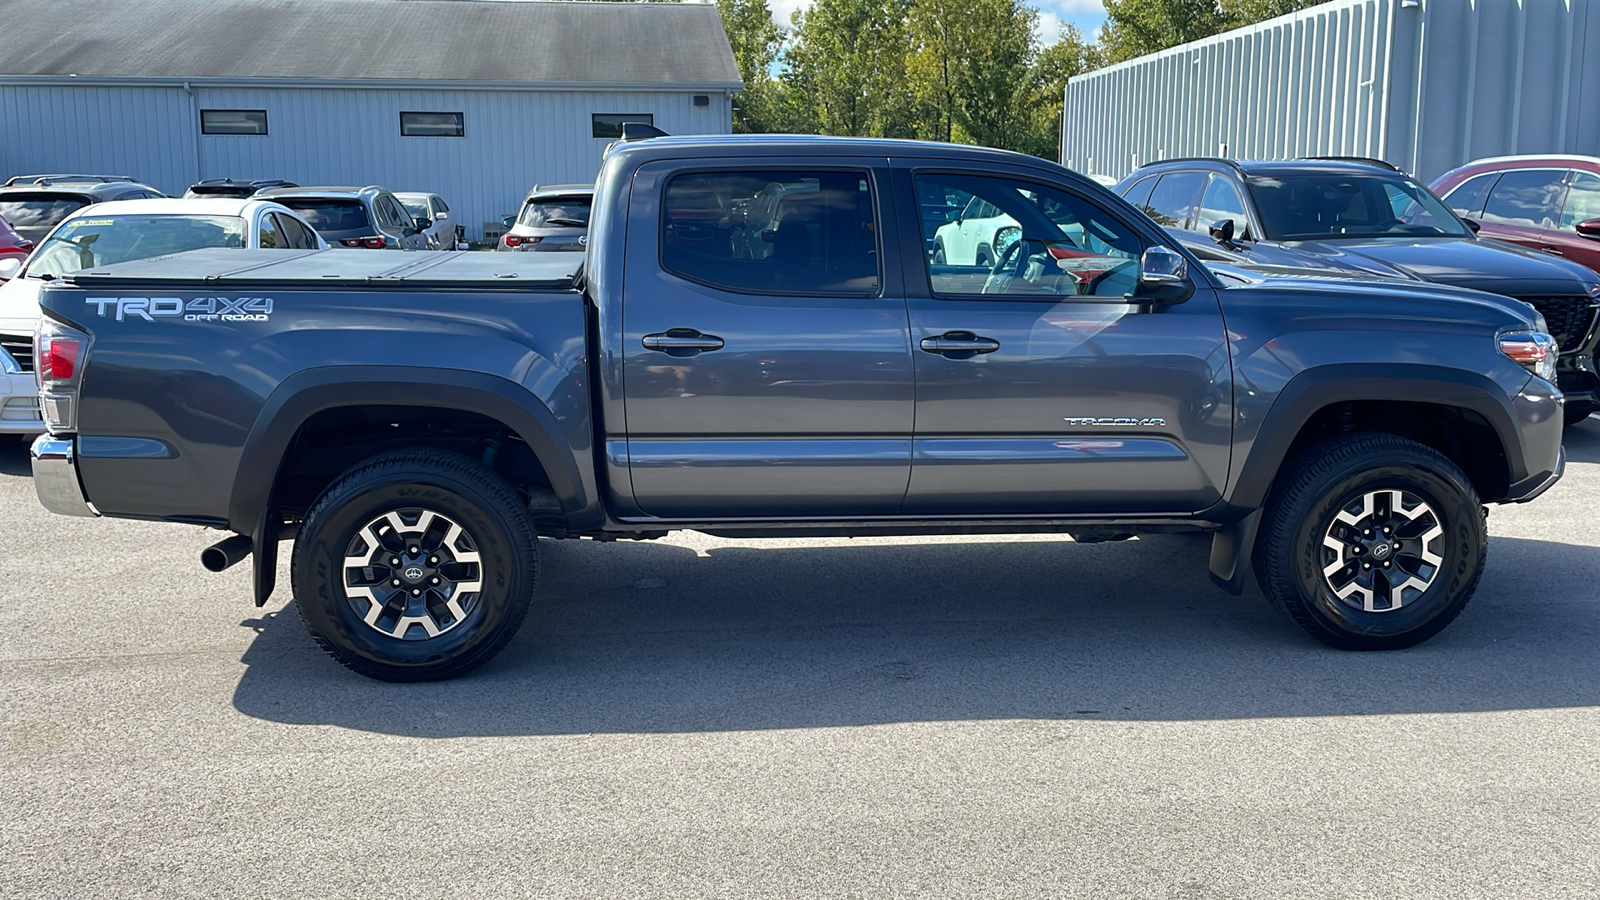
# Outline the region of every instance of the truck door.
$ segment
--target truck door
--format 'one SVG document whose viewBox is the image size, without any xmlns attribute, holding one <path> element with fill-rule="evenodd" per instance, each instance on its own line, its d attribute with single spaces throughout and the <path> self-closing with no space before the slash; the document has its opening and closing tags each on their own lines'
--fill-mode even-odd
<svg viewBox="0 0 1600 900">
<path fill-rule="evenodd" d="M 924 515 L 1184 513 L 1202 509 L 1219 499 L 1228 468 L 1231 437 L 1231 371 L 1216 292 L 1192 275 L 1198 289 L 1185 303 L 1153 309 L 1126 301 L 1138 278 L 1140 256 L 1150 238 L 1093 199 L 1092 193 L 1039 175 L 925 169 L 913 161 L 894 164 L 901 221 L 913 221 L 912 199 L 933 194 L 956 206 L 976 197 L 1001 210 L 1016 224 L 995 234 L 993 265 L 956 265 L 903 249 L 917 388 L 914 458 L 904 512 Z"/>
<path fill-rule="evenodd" d="M 884 160 L 746 160 L 663 162 L 641 166 L 632 183 L 627 231 L 622 353 L 627 455 L 634 499 L 646 515 L 681 518 L 893 514 L 899 509 L 909 475 L 914 390 L 907 313 L 898 271 L 884 270 L 880 206 L 887 169 Z"/>
</svg>

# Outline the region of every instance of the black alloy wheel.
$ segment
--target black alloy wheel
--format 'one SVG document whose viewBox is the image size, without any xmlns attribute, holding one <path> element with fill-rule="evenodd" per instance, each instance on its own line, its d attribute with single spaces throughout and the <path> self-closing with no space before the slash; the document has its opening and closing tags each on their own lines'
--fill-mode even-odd
<svg viewBox="0 0 1600 900">
<path fill-rule="evenodd" d="M 379 454 L 353 467 L 324 492 L 307 513 L 295 545 L 291 576 L 299 614 L 316 642 L 341 664 L 367 677 L 390 681 L 438 680 L 458 676 L 488 661 L 510 641 L 526 614 L 537 573 L 535 531 L 519 494 L 495 473 L 469 457 L 430 449 Z"/>
<path fill-rule="evenodd" d="M 1269 501 L 1254 559 L 1259 584 L 1270 600 L 1308 633 L 1333 647 L 1354 650 L 1400 649 L 1426 641 L 1447 626 L 1467 605 L 1481 577 L 1487 550 L 1486 514 L 1472 484 L 1459 467 L 1426 445 L 1390 434 L 1360 433 L 1335 437 L 1309 448 L 1288 463 Z"/>
</svg>

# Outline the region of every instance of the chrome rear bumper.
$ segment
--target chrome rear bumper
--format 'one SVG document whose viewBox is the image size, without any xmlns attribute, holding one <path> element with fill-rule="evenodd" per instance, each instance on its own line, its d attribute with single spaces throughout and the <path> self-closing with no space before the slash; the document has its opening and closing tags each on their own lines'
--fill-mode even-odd
<svg viewBox="0 0 1600 900">
<path fill-rule="evenodd" d="M 30 455 L 34 484 L 38 498 L 44 507 L 54 513 L 71 516 L 92 517 L 98 515 L 90 506 L 82 490 L 77 471 L 74 442 L 70 439 L 63 440 L 46 433 L 31 444 Z"/>
</svg>

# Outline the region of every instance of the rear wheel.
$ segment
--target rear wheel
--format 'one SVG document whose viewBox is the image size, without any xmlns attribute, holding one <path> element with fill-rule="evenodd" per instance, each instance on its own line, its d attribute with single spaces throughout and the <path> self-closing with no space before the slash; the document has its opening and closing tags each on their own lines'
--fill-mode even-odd
<svg viewBox="0 0 1600 900">
<path fill-rule="evenodd" d="M 1441 631 L 1464 609 L 1480 580 L 1488 547 L 1484 511 L 1473 486 L 1460 469 L 1432 448 L 1386 433 L 1340 436 L 1309 448 L 1291 464 L 1268 507 L 1254 563 L 1264 593 L 1309 634 L 1334 647 L 1355 650 L 1399 649 L 1421 643 Z"/>
<path fill-rule="evenodd" d="M 536 542 L 533 526 L 517 493 L 495 473 L 468 457 L 440 451 L 418 450 L 381 454 L 354 467 L 328 488 L 307 513 L 295 545 L 292 568 L 294 595 L 301 617 L 316 642 L 343 665 L 365 676 L 388 681 L 438 680 L 458 676 L 488 661 L 511 639 L 524 618 L 536 576 Z"/>
</svg>

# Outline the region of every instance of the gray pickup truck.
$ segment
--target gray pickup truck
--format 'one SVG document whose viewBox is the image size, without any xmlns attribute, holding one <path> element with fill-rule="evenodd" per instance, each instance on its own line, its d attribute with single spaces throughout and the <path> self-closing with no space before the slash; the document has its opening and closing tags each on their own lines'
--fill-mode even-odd
<svg viewBox="0 0 1600 900">
<path fill-rule="evenodd" d="M 367 676 L 398 681 L 454 677 L 493 657 L 520 625 L 534 590 L 537 538 L 644 539 L 687 528 L 732 537 L 1057 532 L 1086 542 L 1181 530 L 1212 533 L 1211 578 L 1237 593 L 1252 569 L 1264 594 L 1316 638 L 1345 649 L 1396 649 L 1428 639 L 1462 611 L 1482 575 L 1487 545 L 1483 504 L 1532 500 L 1561 475 L 1562 396 L 1552 382 L 1557 349 L 1536 311 L 1514 299 L 1433 285 L 1207 269 L 1152 222 L 1096 183 L 1039 159 L 982 149 L 892 141 L 780 138 L 658 138 L 617 147 L 598 177 L 587 255 L 204 251 L 80 272 L 45 288 L 36 363 L 50 432 L 31 451 L 38 495 L 53 512 L 191 523 L 236 532 L 202 555 L 213 571 L 253 555 L 257 604 L 272 592 L 279 541 L 292 539 L 295 604 L 316 641 L 341 663 Z M 983 248 L 981 260 L 937 254 L 965 237 Z"/>
</svg>

